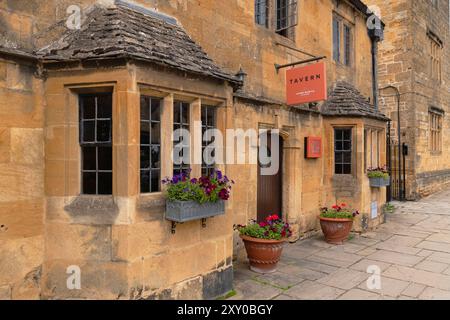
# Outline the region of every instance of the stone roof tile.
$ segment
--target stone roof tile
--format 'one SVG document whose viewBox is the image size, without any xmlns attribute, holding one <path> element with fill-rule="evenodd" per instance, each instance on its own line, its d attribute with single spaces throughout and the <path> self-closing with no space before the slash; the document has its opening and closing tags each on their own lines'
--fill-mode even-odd
<svg viewBox="0 0 450 320">
<path fill-rule="evenodd" d="M 180 25 L 173 23 L 174 19 L 162 19 L 160 14 L 147 10 L 138 10 L 117 0 L 115 5 L 111 7 L 96 6 L 89 12 L 80 30 L 67 30 L 59 40 L 37 51 L 36 54 L 45 61 L 55 61 L 92 60 L 110 58 L 134 58 L 175 68 L 179 70 L 229 81 L 240 85 L 240 81 L 236 77 L 225 72 L 212 61 L 199 45 L 194 42 Z"/>
<path fill-rule="evenodd" d="M 362 96 L 360 92 L 355 87 L 348 83 L 343 81 L 336 83 L 335 87 L 329 96 L 327 101 L 322 106 L 322 114 L 328 116 L 352 116 L 372 118 L 387 121 L 390 119 L 375 109 L 373 105 L 370 104 L 366 98 Z"/>
</svg>

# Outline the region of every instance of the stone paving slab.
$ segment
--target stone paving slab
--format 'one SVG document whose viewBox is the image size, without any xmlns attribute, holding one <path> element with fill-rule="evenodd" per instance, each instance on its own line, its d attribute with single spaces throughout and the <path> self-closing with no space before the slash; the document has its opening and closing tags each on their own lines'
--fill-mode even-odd
<svg viewBox="0 0 450 320">
<path fill-rule="evenodd" d="M 369 266 L 376 266 L 380 268 L 381 271 L 383 271 L 390 267 L 392 265 L 391 264 L 383 262 L 368 259 L 364 259 L 360 261 L 351 266 L 350 265 L 350 269 L 356 270 L 364 272 L 367 272 Z"/>
<path fill-rule="evenodd" d="M 269 285 L 265 285 L 256 281 L 252 280 L 241 281 L 235 282 L 235 287 L 236 295 L 230 298 L 230 300 L 270 300 L 278 296 L 282 293 L 282 290 Z"/>
<path fill-rule="evenodd" d="M 397 209 L 393 214 L 388 214 L 386 223 L 375 230 L 361 235 L 356 234 L 341 247 L 327 244 L 321 234 L 286 246 L 277 272 L 269 275 L 259 275 L 249 270 L 248 263 L 243 255 L 234 265 L 235 274 L 234 286 L 237 293 L 232 299 L 283 300 L 327 300 L 331 299 L 354 300 L 371 300 L 450 299 L 450 190 L 416 202 L 394 203 Z M 367 284 L 369 277 L 377 276 L 368 272 L 368 266 L 377 266 L 381 272 L 380 279 L 381 289 L 369 289 Z"/>
<path fill-rule="evenodd" d="M 429 286 L 435 288 L 450 291 L 450 276 L 445 275 L 427 271 L 420 270 L 408 267 L 400 266 L 392 266 L 382 273 L 385 276 L 396 279 L 406 281 L 412 282 Z"/>
<path fill-rule="evenodd" d="M 328 286 L 315 282 L 310 281 L 306 281 L 284 292 L 288 296 L 301 300 L 329 300 L 336 299 L 346 291 Z"/>
<path fill-rule="evenodd" d="M 373 293 L 378 294 L 382 296 L 387 296 L 393 298 L 399 297 L 403 292 L 410 284 L 409 282 L 390 278 L 385 277 L 381 277 L 381 289 L 371 289 L 367 288 L 367 284 L 365 282 L 361 284 L 358 288 L 365 290 L 367 290 Z"/>
<path fill-rule="evenodd" d="M 337 270 L 338 271 L 318 280 L 319 283 L 329 286 L 334 287 L 345 290 L 349 290 L 357 286 L 362 282 L 366 281 L 368 277 L 367 273 L 354 270 L 344 269 Z"/>
<path fill-rule="evenodd" d="M 352 289 L 340 296 L 338 300 L 378 300 L 381 298 L 378 294 L 359 289 Z"/>
<path fill-rule="evenodd" d="M 424 285 L 419 284 L 415 283 L 410 283 L 408 287 L 402 292 L 402 295 L 414 298 L 418 298 L 423 291 L 425 290 L 426 286 Z"/>
<path fill-rule="evenodd" d="M 425 260 L 416 265 L 415 268 L 422 270 L 429 271 L 436 273 L 441 273 L 446 270 L 449 266 L 450 265 L 438 262 L 435 262 L 427 260 Z"/>
<path fill-rule="evenodd" d="M 366 258 L 370 259 L 399 265 L 406 266 L 414 266 L 425 258 L 419 256 L 397 252 L 384 250 L 380 250 Z"/>
<path fill-rule="evenodd" d="M 450 292 L 448 291 L 441 290 L 436 288 L 426 288 L 419 298 L 423 300 L 450 300 Z"/>
</svg>

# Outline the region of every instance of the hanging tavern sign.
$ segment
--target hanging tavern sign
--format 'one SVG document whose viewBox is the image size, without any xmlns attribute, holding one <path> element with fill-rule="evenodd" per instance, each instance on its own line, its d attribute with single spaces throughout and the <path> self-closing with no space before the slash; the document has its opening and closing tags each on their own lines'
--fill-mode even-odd
<svg viewBox="0 0 450 320">
<path fill-rule="evenodd" d="M 314 64 L 286 70 L 286 82 L 287 104 L 290 105 L 296 105 L 325 100 L 327 99 L 326 67 L 324 62 L 320 62 Z"/>
</svg>

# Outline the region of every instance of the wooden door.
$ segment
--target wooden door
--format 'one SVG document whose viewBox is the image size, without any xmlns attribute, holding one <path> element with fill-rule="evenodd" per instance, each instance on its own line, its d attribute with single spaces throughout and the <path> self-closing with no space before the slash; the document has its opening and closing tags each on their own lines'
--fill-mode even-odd
<svg viewBox="0 0 450 320">
<path fill-rule="evenodd" d="M 258 160 L 258 179 L 257 202 L 257 218 L 258 222 L 264 221 L 267 216 L 276 214 L 282 217 L 282 176 L 283 168 L 282 170 L 283 158 L 283 142 L 281 137 L 279 137 L 279 171 L 274 175 L 261 175 L 261 165 Z M 271 147 L 271 134 L 268 134 L 267 145 L 270 154 L 273 154 Z"/>
</svg>

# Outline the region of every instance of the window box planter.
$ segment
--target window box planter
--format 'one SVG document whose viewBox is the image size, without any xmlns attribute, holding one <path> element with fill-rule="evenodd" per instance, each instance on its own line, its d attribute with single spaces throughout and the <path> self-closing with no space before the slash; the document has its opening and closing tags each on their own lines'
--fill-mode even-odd
<svg viewBox="0 0 450 320">
<path fill-rule="evenodd" d="M 370 183 L 370 187 L 376 188 L 380 188 L 390 186 L 390 178 L 386 178 L 380 177 L 378 178 L 369 178 Z"/>
<path fill-rule="evenodd" d="M 209 202 L 202 204 L 195 201 L 180 201 L 177 200 L 173 201 L 166 201 L 166 206 L 165 219 L 171 221 L 172 221 L 172 233 L 175 233 L 175 229 L 176 223 L 182 223 L 191 221 L 196 220 L 203 220 L 203 226 L 205 226 L 204 220 L 208 218 L 225 214 L 225 202 L 221 200 L 214 202 Z"/>
</svg>

